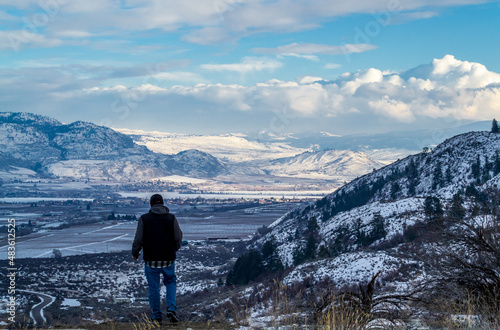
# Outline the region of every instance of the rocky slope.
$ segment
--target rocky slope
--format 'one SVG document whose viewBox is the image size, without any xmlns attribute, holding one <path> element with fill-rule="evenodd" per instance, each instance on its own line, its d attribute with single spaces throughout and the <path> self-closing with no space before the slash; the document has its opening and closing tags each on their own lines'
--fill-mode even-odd
<svg viewBox="0 0 500 330">
<path fill-rule="evenodd" d="M 274 241 L 279 258 L 285 266 L 298 266 L 284 280 L 288 283 L 309 278 L 317 279 L 334 278 L 337 283 L 350 283 L 365 280 L 381 269 L 383 277 L 392 272 L 399 272 L 402 267 L 418 269 L 418 262 L 394 257 L 397 246 L 411 238 L 409 229 L 418 224 L 425 224 L 428 218 L 429 207 L 424 204 L 430 199 L 445 210 L 449 209 L 454 195 L 480 196 L 500 184 L 500 134 L 485 132 L 470 132 L 448 139 L 433 150 L 413 155 L 358 178 L 320 200 L 303 208 L 292 211 L 271 225 L 269 232 L 254 243 L 253 247 L 259 248 L 267 241 Z"/>
<path fill-rule="evenodd" d="M 138 145 L 128 136 L 115 131 L 109 128 L 81 121 L 68 124 L 63 124 L 53 119 L 35 114 L 3 112 L 0 116 L 0 167 L 5 168 L 16 166 L 32 169 L 40 173 L 66 177 L 122 180 L 131 178 L 142 179 L 172 174 L 206 177 L 215 176 L 225 171 L 225 165 L 213 156 L 201 151 L 192 151 L 180 153 L 176 155 L 165 155 L 152 152 L 147 147 Z"/>
</svg>

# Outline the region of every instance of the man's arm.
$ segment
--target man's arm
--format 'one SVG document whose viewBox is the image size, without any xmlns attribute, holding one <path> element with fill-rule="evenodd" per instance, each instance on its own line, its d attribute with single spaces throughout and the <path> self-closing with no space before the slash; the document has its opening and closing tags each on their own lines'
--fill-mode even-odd
<svg viewBox="0 0 500 330">
<path fill-rule="evenodd" d="M 176 250 L 179 250 L 181 246 L 182 242 L 183 234 L 181 230 L 178 221 L 174 214 L 174 239 L 176 246 Z"/>
<path fill-rule="evenodd" d="M 132 246 L 132 256 L 134 260 L 137 260 L 138 258 L 143 245 L 143 221 L 142 217 L 140 218 L 139 218 L 137 227 L 134 240 Z"/>
</svg>

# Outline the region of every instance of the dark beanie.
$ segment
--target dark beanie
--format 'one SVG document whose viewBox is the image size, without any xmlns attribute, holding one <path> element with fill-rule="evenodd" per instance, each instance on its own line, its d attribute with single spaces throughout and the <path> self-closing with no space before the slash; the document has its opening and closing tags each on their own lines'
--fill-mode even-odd
<svg viewBox="0 0 500 330">
<path fill-rule="evenodd" d="M 151 196 L 150 201 L 150 205 L 163 204 L 164 204 L 163 197 L 159 194 L 155 194 Z"/>
</svg>

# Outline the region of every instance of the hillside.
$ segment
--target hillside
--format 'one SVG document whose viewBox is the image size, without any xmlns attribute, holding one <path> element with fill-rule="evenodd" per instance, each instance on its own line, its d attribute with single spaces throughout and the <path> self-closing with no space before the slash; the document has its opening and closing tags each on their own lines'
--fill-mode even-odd
<svg viewBox="0 0 500 330">
<path fill-rule="evenodd" d="M 485 132 L 469 132 L 446 140 L 434 149 L 410 156 L 358 178 L 316 202 L 291 211 L 260 232 L 247 246 L 247 251 L 237 262 L 228 276 L 228 282 L 239 284 L 258 279 L 274 272 L 288 288 L 315 288 L 315 294 L 326 297 L 334 290 L 350 297 L 370 310 L 372 317 L 387 317 L 393 311 L 392 317 L 403 317 L 405 305 L 412 300 L 416 303 L 414 311 L 427 311 L 428 316 L 450 303 L 454 295 L 474 300 L 476 313 L 496 313 L 494 302 L 500 282 L 500 244 L 498 240 L 500 233 L 500 192 L 498 188 L 500 181 L 500 134 Z M 385 296 L 392 296 L 390 310 L 384 305 L 375 310 L 371 302 Z M 354 299 L 368 299 L 363 288 L 372 277 L 375 286 L 369 294 L 374 296 L 363 302 Z M 452 307 L 458 310 L 471 307 L 465 304 Z M 249 263 L 257 272 L 244 268 Z M 440 322 L 433 315 L 432 322 Z M 259 303 L 253 309 L 259 309 Z"/>
<path fill-rule="evenodd" d="M 365 175 L 351 182 L 315 203 L 287 215 L 277 222 L 271 225 L 272 230 L 262 241 L 273 238 L 277 241 L 282 262 L 286 265 L 293 265 L 293 253 L 305 238 L 297 238 L 296 231 L 305 232 L 309 219 L 316 219 L 319 229 L 319 239 L 325 247 L 338 239 L 340 231 L 354 232 L 356 225 L 367 233 L 371 228 L 371 222 L 376 214 L 381 215 L 386 223 L 387 230 L 386 241 L 403 232 L 405 226 L 409 226 L 424 218 L 423 203 L 426 196 L 434 196 L 440 199 L 443 204 L 448 204 L 456 193 L 462 193 L 473 185 L 478 191 L 500 184 L 500 135 L 486 132 L 470 132 L 448 139 L 430 152 L 413 155 Z M 356 247 L 354 243 L 349 249 L 355 250 Z"/>
<path fill-rule="evenodd" d="M 349 181 L 374 169 L 379 168 L 384 164 L 371 158 L 363 152 L 355 152 L 348 150 L 324 150 L 315 152 L 305 152 L 293 157 L 282 158 L 271 161 L 267 164 L 263 164 L 262 168 L 272 175 L 281 176 L 290 176 L 316 178 L 320 177 L 340 180 L 343 179 Z"/>
<path fill-rule="evenodd" d="M 147 147 L 138 145 L 128 136 L 106 127 L 80 121 L 69 124 L 63 124 L 54 119 L 29 113 L 20 113 L 2 112 L 0 116 L 0 152 L 1 156 L 0 167 L 6 169 L 15 166 L 31 169 L 41 174 L 59 177 L 78 178 L 86 178 L 98 180 L 111 180 L 148 179 L 173 174 L 206 177 L 215 176 L 225 171 L 224 164 L 214 157 L 202 151 L 182 153 L 175 155 L 165 155 L 152 152 Z"/>
</svg>

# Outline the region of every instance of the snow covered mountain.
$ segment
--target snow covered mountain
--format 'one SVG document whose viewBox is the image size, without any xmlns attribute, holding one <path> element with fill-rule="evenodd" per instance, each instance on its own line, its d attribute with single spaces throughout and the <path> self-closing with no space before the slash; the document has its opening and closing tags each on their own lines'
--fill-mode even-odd
<svg viewBox="0 0 500 330">
<path fill-rule="evenodd" d="M 152 152 L 147 147 L 138 145 L 128 136 L 106 127 L 80 121 L 69 124 L 63 124 L 54 119 L 29 113 L 20 113 L 2 112 L 0 116 L 0 167 L 5 168 L 16 166 L 32 169 L 38 172 L 64 177 L 120 180 L 152 178 L 172 174 L 206 177 L 218 175 L 225 170 L 224 164 L 214 157 L 201 151 L 182 153 L 178 155 L 166 155 Z"/>
<path fill-rule="evenodd" d="M 151 150 L 155 152 L 167 154 L 175 154 L 185 150 L 194 149 L 200 150 L 209 153 L 222 160 L 232 162 L 240 162 L 259 159 L 272 159 L 295 156 L 305 151 L 312 150 L 309 148 L 297 148 L 289 146 L 288 144 L 277 141 L 269 143 L 255 141 L 251 141 L 243 134 L 199 135 L 171 133 L 157 132 L 156 131 L 150 132 L 140 130 L 120 129 L 116 129 L 116 131 L 129 135 L 137 144 L 146 146 Z"/>
<path fill-rule="evenodd" d="M 389 148 L 383 149 L 369 149 L 365 148 L 361 151 L 339 150 L 320 150 L 320 145 L 307 143 L 318 142 L 306 135 L 300 147 L 292 146 L 297 138 L 290 135 L 278 136 L 274 134 L 264 133 L 259 137 L 249 134 L 195 135 L 155 132 L 148 132 L 139 130 L 117 129 L 117 131 L 129 135 L 138 144 L 143 145 L 156 152 L 168 154 L 172 154 L 191 149 L 201 150 L 209 153 L 226 162 L 228 166 L 228 173 L 240 176 L 267 176 L 288 177 L 292 179 L 325 180 L 342 184 L 368 172 L 411 154 L 410 150 Z M 331 142 L 339 136 L 324 132 L 320 132 L 314 136 Z"/>
<path fill-rule="evenodd" d="M 362 152 L 355 152 L 347 150 L 324 150 L 315 152 L 305 152 L 293 157 L 283 158 L 271 161 L 267 165 L 263 165 L 263 169 L 272 175 L 281 176 L 287 176 L 309 178 L 325 178 L 349 181 L 374 169 L 382 167 L 384 164 L 372 159 Z"/>
<path fill-rule="evenodd" d="M 429 213 L 434 209 L 448 209 L 456 196 L 481 196 L 492 188 L 500 186 L 500 134 L 485 132 L 470 132 L 450 138 L 429 152 L 415 154 L 354 180 L 320 200 L 305 207 L 291 211 L 270 226 L 270 232 L 257 240 L 253 246 L 257 248 L 267 242 L 273 242 L 280 260 L 286 266 L 297 266 L 285 279 L 286 284 L 312 277 L 316 281 L 327 278 L 335 278 L 337 285 L 366 280 L 380 270 L 383 276 L 407 266 L 414 269 L 416 275 L 420 270 L 417 262 L 397 256 L 397 245 L 412 239 L 412 235 L 425 228 Z M 321 257 L 316 260 L 310 256 Z"/>
</svg>

